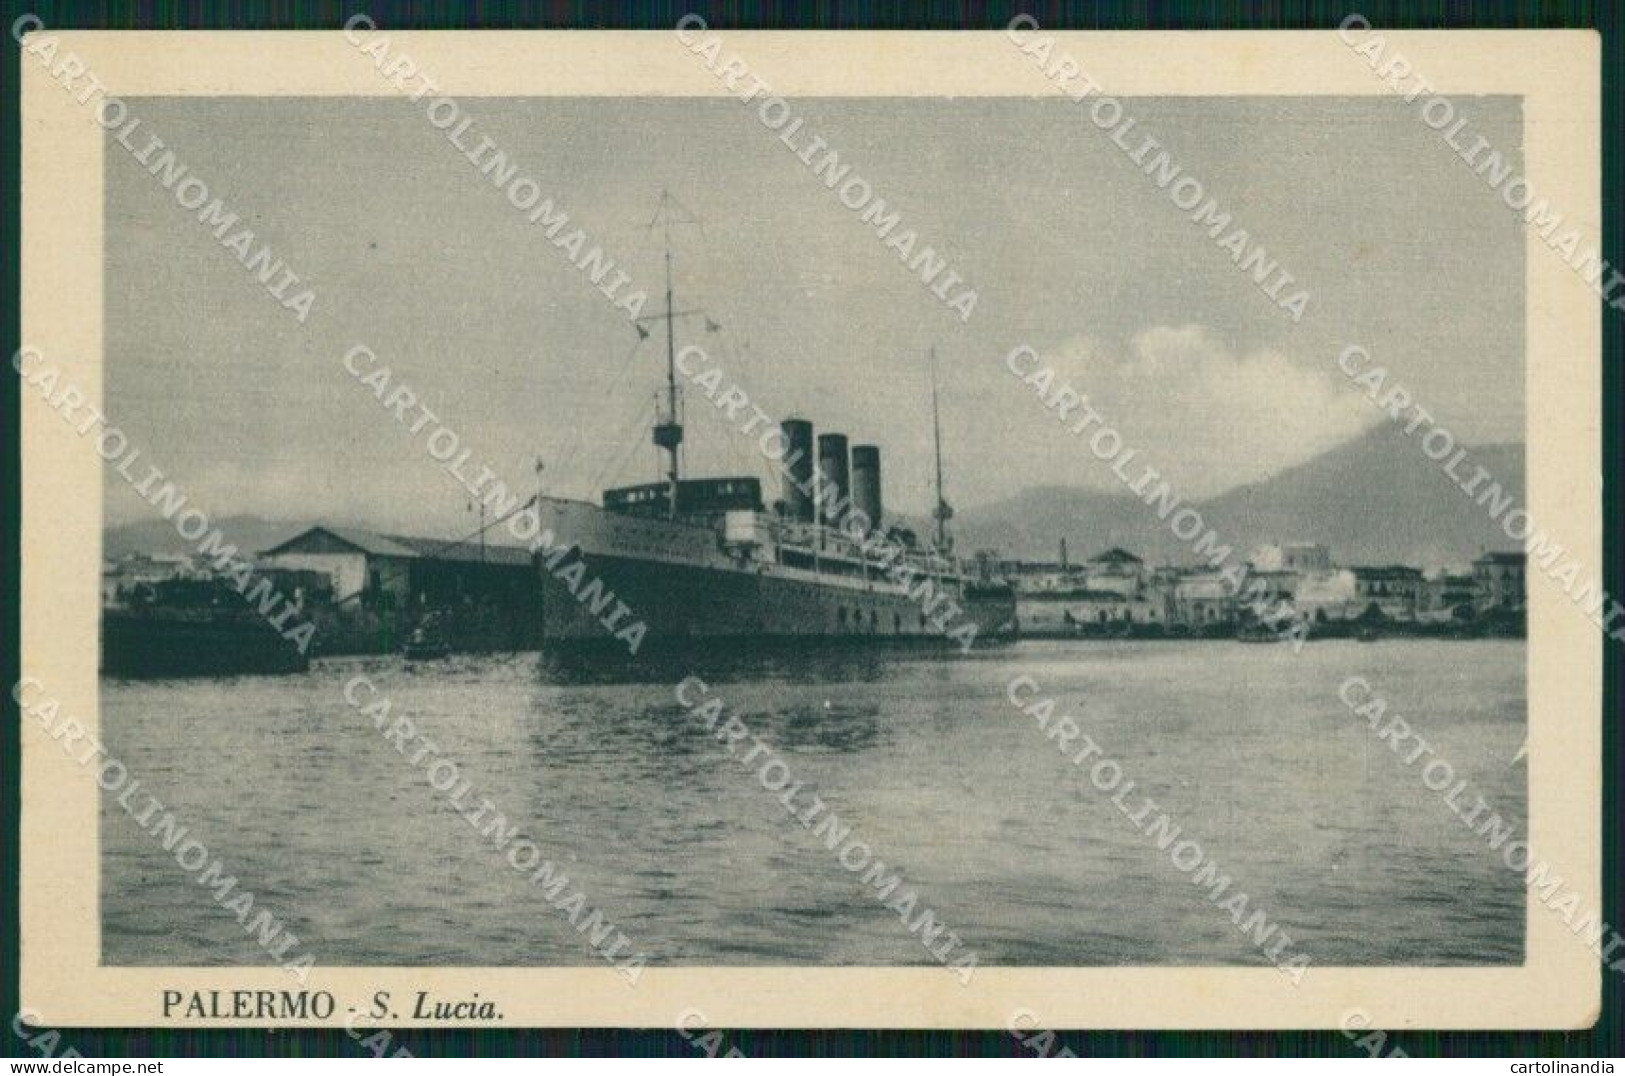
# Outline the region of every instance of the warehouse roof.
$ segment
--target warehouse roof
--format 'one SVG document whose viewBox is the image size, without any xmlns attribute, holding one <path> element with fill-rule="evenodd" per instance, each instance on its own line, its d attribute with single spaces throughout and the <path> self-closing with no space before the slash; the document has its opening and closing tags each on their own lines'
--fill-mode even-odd
<svg viewBox="0 0 1625 1076">
<path fill-rule="evenodd" d="M 266 556 L 298 552 L 318 552 L 335 542 L 371 556 L 390 557 L 405 559 L 432 559 L 477 563 L 482 561 L 492 564 L 512 566 L 528 566 L 531 561 L 530 552 L 524 548 L 493 544 L 488 539 L 482 552 L 477 534 L 448 540 L 442 539 L 387 535 L 358 528 L 316 525 L 261 553 Z"/>
</svg>

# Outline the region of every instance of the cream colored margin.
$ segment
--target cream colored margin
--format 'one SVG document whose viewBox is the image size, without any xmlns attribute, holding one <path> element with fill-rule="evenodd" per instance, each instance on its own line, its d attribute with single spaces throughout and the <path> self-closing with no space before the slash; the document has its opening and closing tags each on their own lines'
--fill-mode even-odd
<svg viewBox="0 0 1625 1076">
<path fill-rule="evenodd" d="M 1334 1027 L 1354 1007 L 1370 1013 L 1375 1026 L 1426 1028 L 1577 1027 L 1592 1023 L 1600 1000 L 1600 964 L 1554 912 L 1529 900 L 1528 965 L 1515 969 L 1311 968 L 1298 989 L 1273 968 L 980 968 L 967 988 L 940 968 L 653 968 L 633 987 L 607 968 L 319 968 L 308 985 L 337 996 L 336 1023 L 382 988 L 405 1000 L 417 989 L 496 1000 L 509 1026 L 671 1026 L 681 1010 L 699 1009 L 713 1026 L 1004 1027 L 1014 1009 L 1031 1009 L 1047 1027 Z M 160 1025 L 160 989 L 288 989 L 298 984 L 275 968 L 112 968 L 99 966 L 97 792 L 92 778 L 26 718 L 23 728 L 22 997 L 25 1008 L 56 1025 Z M 102 352 L 102 133 L 85 107 L 23 55 L 23 342 L 70 366 L 80 384 L 100 395 Z M 26 387 L 23 393 L 23 665 L 79 716 L 96 718 L 101 462 L 93 449 Z M 1528 486 L 1531 511 L 1594 573 L 1600 561 L 1600 304 L 1582 282 L 1530 232 L 1528 251 Z M 1389 34 L 1389 41 L 1443 92 L 1524 95 L 1528 178 L 1594 243 L 1599 221 L 1599 44 L 1590 32 L 1491 32 Z M 1548 579 L 1530 574 L 1530 842 L 1596 909 L 1600 892 L 1600 634 Z M 393 35 L 451 95 L 721 95 L 724 87 L 667 32 L 466 32 Z M 1057 92 L 1000 33 L 727 33 L 727 43 L 782 95 L 1038 95 Z M 1113 95 L 1392 95 L 1334 33 L 1069 33 L 1063 43 Z M 339 33 L 79 33 L 64 39 L 118 95 L 396 95 Z M 1079 111 L 1079 138 L 1102 137 Z"/>
</svg>

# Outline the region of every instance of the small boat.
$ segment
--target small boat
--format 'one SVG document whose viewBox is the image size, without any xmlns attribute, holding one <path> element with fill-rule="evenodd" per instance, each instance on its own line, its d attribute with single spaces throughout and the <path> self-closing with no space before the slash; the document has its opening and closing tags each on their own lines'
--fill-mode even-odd
<svg viewBox="0 0 1625 1076">
<path fill-rule="evenodd" d="M 451 651 L 450 644 L 443 639 L 426 638 L 420 630 L 413 632 L 402 648 L 407 661 L 423 661 L 439 659 L 448 656 Z"/>
<path fill-rule="evenodd" d="M 445 657 L 451 653 L 451 644 L 444 629 L 442 620 L 439 616 L 432 614 L 412 630 L 403 646 L 403 653 L 408 661 L 422 661 L 433 660 Z"/>
<path fill-rule="evenodd" d="M 1308 637 L 1307 623 L 1290 617 L 1276 620 L 1249 619 L 1238 627 L 1234 636 L 1239 642 L 1254 643 L 1270 643 L 1281 642 Z"/>
</svg>

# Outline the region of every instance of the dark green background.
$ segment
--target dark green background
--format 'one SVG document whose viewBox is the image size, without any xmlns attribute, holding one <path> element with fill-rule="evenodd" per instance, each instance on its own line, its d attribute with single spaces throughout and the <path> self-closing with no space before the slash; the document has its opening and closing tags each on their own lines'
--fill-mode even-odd
<svg viewBox="0 0 1625 1076">
<path fill-rule="evenodd" d="M 245 0 L 91 4 L 4 0 L 6 35 L 0 57 L 0 101 L 5 253 L 0 269 L 6 356 L 18 349 L 19 151 L 18 81 L 20 53 L 8 30 L 16 16 L 31 11 L 52 29 L 335 29 L 352 13 L 365 10 L 383 29 L 508 28 L 670 29 L 682 15 L 697 11 L 715 28 L 896 29 L 998 29 L 1022 11 L 1051 29 L 1330 29 L 1356 10 L 1378 28 L 1596 28 L 1603 36 L 1603 250 L 1612 266 L 1625 266 L 1619 218 L 1622 43 L 1619 2 L 1298 2 L 1217 3 L 1150 0 L 1060 4 L 858 2 L 678 3 L 479 2 L 389 3 L 249 2 Z M 21 381 L 9 373 L 0 379 L 0 507 L 5 529 L 5 554 L 0 579 L 5 720 L 0 736 L 0 921 L 0 1017 L 6 1021 L 3 1055 L 35 1056 L 8 1026 L 18 1004 L 17 836 L 19 812 L 19 716 L 8 687 L 18 679 L 19 477 L 18 405 Z M 62 1039 L 88 1057 L 353 1054 L 358 1047 L 343 1031 L 180 1031 L 68 1029 Z M 696 1049 L 670 1029 L 401 1032 L 395 1041 L 421 1056 L 623 1054 L 693 1056 Z M 726 1042 L 750 1054 L 1032 1056 L 1005 1032 L 729 1031 Z M 1058 1041 L 1081 1055 L 1365 1056 L 1340 1033 L 1063 1032 Z M 1442 1033 L 1406 1031 L 1388 1039 L 1412 1055 L 1625 1056 L 1620 973 L 1604 973 L 1604 1017 L 1594 1030 L 1572 1033 Z M 1611 594 L 1622 594 L 1619 537 L 1621 507 L 1615 475 L 1620 454 L 1620 346 L 1625 314 L 1604 308 L 1605 585 Z M 1618 643 L 1608 642 L 1605 659 L 1604 913 L 1615 929 L 1625 929 L 1620 900 L 1619 784 L 1622 773 Z"/>
</svg>

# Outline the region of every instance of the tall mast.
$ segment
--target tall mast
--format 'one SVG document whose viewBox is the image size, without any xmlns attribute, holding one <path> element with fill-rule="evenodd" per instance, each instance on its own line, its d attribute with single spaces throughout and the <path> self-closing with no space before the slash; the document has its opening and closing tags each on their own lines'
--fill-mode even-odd
<svg viewBox="0 0 1625 1076">
<path fill-rule="evenodd" d="M 680 485 L 680 447 L 683 441 L 683 427 L 680 420 L 680 399 L 675 366 L 675 319 L 678 315 L 674 305 L 671 232 L 672 224 L 699 223 L 691 215 L 675 216 L 672 208 L 678 203 L 663 189 L 660 204 L 649 226 L 658 224 L 662 227 L 665 249 L 666 311 L 656 316 L 665 320 L 667 327 L 667 393 L 664 421 L 658 421 L 653 430 L 653 443 L 668 453 L 668 512 L 672 518 L 678 514 L 678 496 Z"/>
<path fill-rule="evenodd" d="M 944 495 L 942 451 L 938 394 L 936 353 L 933 345 L 930 351 L 933 418 L 935 455 L 936 505 L 934 513 L 936 521 L 936 544 L 939 551 L 947 551 L 946 521 L 952 516 L 952 510 L 946 501 Z"/>
<path fill-rule="evenodd" d="M 667 426 L 676 432 L 676 437 L 669 447 L 669 465 L 668 469 L 670 508 L 672 516 L 676 515 L 680 477 L 680 447 L 682 430 L 678 415 L 678 392 L 675 375 L 674 304 L 672 278 L 672 256 L 669 223 L 665 229 L 666 246 L 665 255 L 666 308 L 668 374 L 667 381 Z"/>
</svg>

